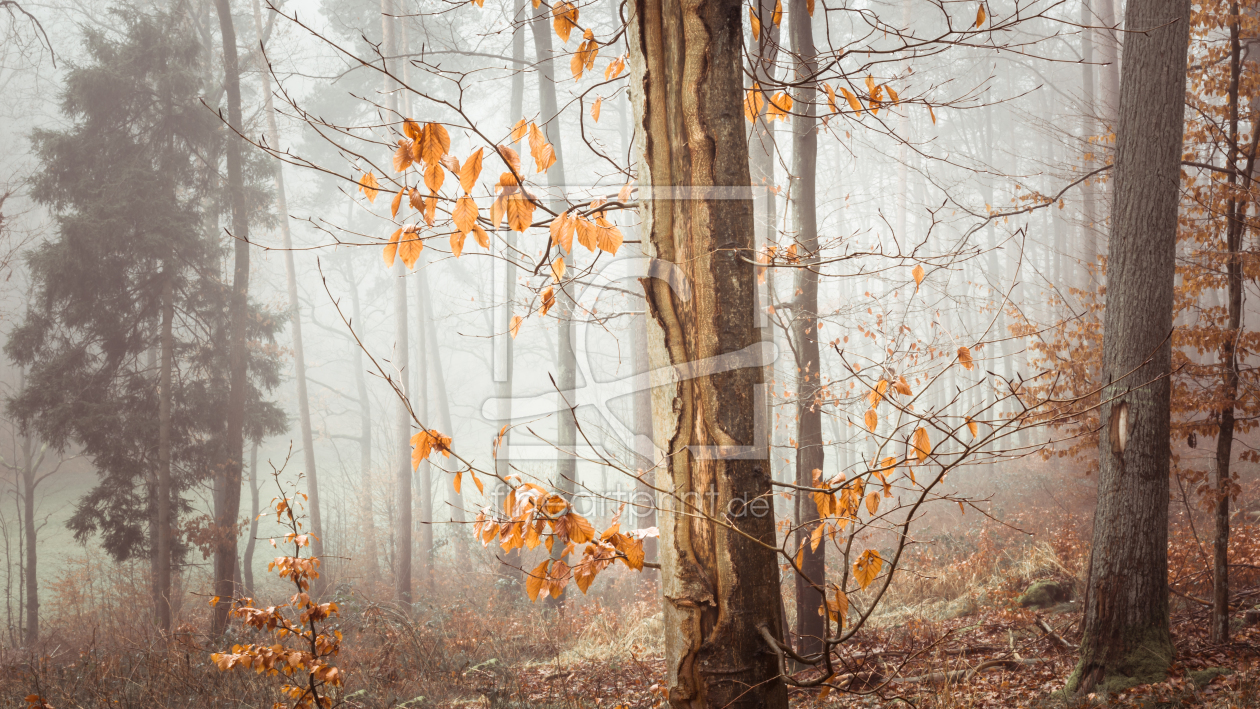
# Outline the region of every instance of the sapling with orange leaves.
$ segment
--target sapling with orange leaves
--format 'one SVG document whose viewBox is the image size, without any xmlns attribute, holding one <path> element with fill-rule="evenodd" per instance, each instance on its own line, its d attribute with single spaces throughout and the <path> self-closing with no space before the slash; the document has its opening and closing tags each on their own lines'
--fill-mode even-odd
<svg viewBox="0 0 1260 709">
<path fill-rule="evenodd" d="M 234 645 L 230 652 L 215 653 L 210 657 L 222 672 L 242 667 L 270 676 L 282 676 L 286 679 L 280 690 L 293 702 L 292 709 L 323 709 L 334 705 L 329 693 L 332 688 L 343 686 L 345 677 L 341 669 L 330 662 L 340 651 L 342 633 L 329 627 L 330 620 L 340 614 L 335 602 L 320 603 L 310 597 L 311 582 L 319 577 L 320 558 L 311 555 L 303 556 L 303 550 L 310 547 L 314 535 L 302 531 L 303 525 L 295 511 L 308 497 L 296 492 L 288 497 L 279 479 L 282 468 L 272 473 L 282 496 L 272 499 L 277 523 L 287 531 L 279 541 L 274 537 L 269 540 L 274 548 L 292 544 L 293 554 L 275 557 L 267 568 L 293 584 L 294 592 L 287 603 L 264 607 L 256 606 L 253 598 L 240 598 L 234 604 L 229 615 L 241 619 L 244 625 L 275 636 L 275 644 Z M 283 709 L 284 703 L 276 702 L 273 709 Z M 216 604 L 222 599 L 215 597 L 210 604 Z"/>
</svg>

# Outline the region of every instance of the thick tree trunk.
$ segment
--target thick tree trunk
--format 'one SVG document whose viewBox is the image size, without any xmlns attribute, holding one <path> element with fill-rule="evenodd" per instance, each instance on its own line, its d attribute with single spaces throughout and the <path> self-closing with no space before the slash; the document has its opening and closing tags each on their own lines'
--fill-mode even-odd
<svg viewBox="0 0 1260 709">
<path fill-rule="evenodd" d="M 792 0 L 788 15 L 791 40 L 796 60 L 796 80 L 799 84 L 794 102 L 793 137 L 793 183 L 790 191 L 798 246 L 805 266 L 819 262 L 816 204 L 817 139 L 815 112 L 816 88 L 814 82 L 816 67 L 812 19 L 806 8 L 807 0 Z M 818 273 L 808 267 L 796 269 L 795 300 L 791 323 L 799 382 L 797 390 L 796 485 L 814 486 L 813 471 L 824 469 L 824 453 L 820 404 L 815 400 L 822 386 L 818 337 Z M 825 583 L 825 544 L 809 549 L 809 536 L 818 519 L 817 507 L 808 493 L 796 494 L 794 522 L 797 526 L 795 549 L 805 543 L 801 572 L 795 579 L 798 650 L 801 654 L 821 653 L 826 633 L 826 618 L 818 612 L 822 606 Z"/>
<path fill-rule="evenodd" d="M 1109 244 L 1107 307 L 1104 314 L 1103 395 L 1098 493 L 1080 659 L 1067 687 L 1068 692 L 1115 691 L 1136 684 L 1162 680 L 1174 654 L 1169 628 L 1167 574 L 1167 509 L 1169 501 L 1171 332 L 1190 0 L 1130 0 L 1125 26 L 1146 30 L 1126 37 L 1117 144 L 1112 234 Z"/>
<path fill-rule="evenodd" d="M 277 208 L 279 214 L 294 355 L 294 374 L 297 391 L 298 416 L 301 431 L 307 494 L 306 506 L 309 517 L 310 530 L 314 536 L 310 549 L 312 556 L 323 557 L 323 531 L 320 510 L 319 490 L 308 396 L 300 310 L 283 172 L 283 162 L 276 161 L 275 181 Z M 280 144 L 269 74 L 264 62 L 260 62 L 262 83 L 267 121 L 267 136 L 271 148 L 278 151 Z M 259 0 L 252 0 L 255 28 L 261 46 L 263 30 Z M 324 593 L 330 583 L 325 572 L 312 582 L 312 593 L 317 597 Z"/>
<path fill-rule="evenodd" d="M 249 268 L 248 217 L 244 186 L 241 140 L 234 134 L 228 137 L 227 153 L 228 191 L 231 204 L 235 261 L 230 306 L 229 378 L 230 390 L 226 426 L 226 456 L 221 474 L 215 509 L 216 524 L 222 531 L 235 526 L 239 514 L 242 480 L 244 433 L 248 381 L 247 372 L 247 345 Z M 215 0 L 222 38 L 225 85 L 229 126 L 236 131 L 242 131 L 239 63 L 230 0 Z M 227 615 L 236 594 L 234 579 L 237 569 L 237 534 L 225 534 L 214 550 L 214 593 L 223 601 L 215 606 L 212 616 L 212 634 L 219 635 L 226 627 Z"/>
<path fill-rule="evenodd" d="M 756 279 L 751 260 L 754 226 L 742 101 L 741 43 L 743 6 L 734 0 L 637 0 L 628 7 L 631 80 L 644 197 L 643 222 L 654 256 L 686 275 L 686 294 L 673 291 L 665 279 L 643 279 L 653 319 L 649 347 L 656 365 L 674 365 L 694 378 L 671 377 L 653 388 L 654 427 L 667 462 L 659 472 L 656 487 L 666 490 L 659 515 L 669 700 L 676 707 L 787 707 L 786 691 L 773 654 L 759 634 L 761 626 L 778 638 L 784 637 L 773 516 L 766 505 L 749 503 L 772 492 L 766 455 L 738 457 L 723 454 L 740 447 L 763 448 L 765 441 L 755 439 L 754 391 L 763 380 L 764 360 L 749 357 L 747 366 L 709 375 L 698 362 L 758 346 L 762 339 L 756 322 Z"/>
<path fill-rule="evenodd" d="M 174 291 L 171 278 L 168 273 L 162 283 L 162 304 L 160 346 L 159 398 L 159 446 L 156 495 L 157 515 L 156 582 L 158 627 L 164 633 L 169 633 L 172 626 L 171 597 L 171 585 L 173 522 L 171 514 L 172 415 L 173 393 L 172 388 Z"/>
</svg>

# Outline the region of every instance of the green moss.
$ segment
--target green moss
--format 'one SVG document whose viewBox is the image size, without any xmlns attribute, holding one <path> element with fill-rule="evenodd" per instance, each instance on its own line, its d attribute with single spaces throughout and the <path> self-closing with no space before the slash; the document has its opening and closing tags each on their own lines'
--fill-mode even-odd
<svg viewBox="0 0 1260 709">
<path fill-rule="evenodd" d="M 1196 687 L 1201 687 L 1205 686 L 1218 677 L 1232 674 L 1231 670 L 1221 667 L 1212 667 L 1202 670 L 1189 672 L 1189 677 Z"/>
<path fill-rule="evenodd" d="M 1117 660 L 1111 659 L 1104 668 L 1104 676 L 1092 690 L 1103 698 L 1139 685 L 1159 682 L 1165 679 L 1175 651 L 1167 628 L 1146 626 L 1125 632 L 1125 646 L 1133 648 L 1127 655 Z M 1082 644 L 1080 661 L 1067 682 L 1066 689 L 1069 694 L 1074 694 L 1080 685 L 1083 670 L 1086 665 L 1096 662 L 1107 654 L 1105 648 L 1091 648 L 1087 642 Z"/>
<path fill-rule="evenodd" d="M 1046 579 L 1034 582 L 1017 600 L 1018 604 L 1024 607 L 1043 608 L 1048 608 L 1071 599 L 1073 594 L 1071 586 L 1066 582 Z"/>
</svg>

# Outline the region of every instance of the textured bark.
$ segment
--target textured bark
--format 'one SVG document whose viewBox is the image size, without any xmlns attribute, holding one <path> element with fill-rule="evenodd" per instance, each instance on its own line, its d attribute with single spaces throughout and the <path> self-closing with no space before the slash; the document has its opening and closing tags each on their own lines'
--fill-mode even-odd
<svg viewBox="0 0 1260 709">
<path fill-rule="evenodd" d="M 640 159 L 639 185 L 645 190 L 644 229 L 656 257 L 687 276 L 688 294 L 676 293 L 664 279 L 643 279 L 652 319 L 649 351 L 659 364 L 672 364 L 685 371 L 689 363 L 749 348 L 762 340 L 756 321 L 756 281 L 751 259 L 754 226 L 742 101 L 741 42 L 743 6 L 734 0 L 637 0 L 628 7 L 631 84 Z M 755 439 L 754 393 L 766 370 L 758 363 L 722 373 L 654 380 L 653 409 L 657 444 L 665 449 L 667 463 L 658 472 L 657 487 L 666 490 L 659 515 L 669 701 L 676 707 L 786 707 L 786 691 L 773 654 L 760 637 L 759 626 L 783 638 L 773 514 L 758 515 L 743 505 L 770 493 L 770 470 L 765 456 L 706 460 L 691 446 L 765 446 Z M 743 535 L 711 520 L 718 515 Z"/>
<path fill-rule="evenodd" d="M 230 390 L 226 426 L 226 454 L 215 499 L 215 519 L 218 530 L 234 529 L 239 515 L 241 493 L 247 389 L 247 353 L 248 297 L 250 262 L 247 206 L 245 200 L 241 139 L 234 135 L 229 135 L 226 148 L 228 189 L 232 215 L 234 254 L 234 268 L 230 306 L 229 379 Z M 224 81 L 229 125 L 234 131 L 242 131 L 239 63 L 230 0 L 215 0 L 223 46 Z M 234 578 L 237 572 L 237 534 L 224 532 L 214 548 L 214 594 L 227 602 L 215 605 L 212 615 L 212 633 L 218 635 L 226 628 L 227 615 L 236 592 Z"/>
<path fill-rule="evenodd" d="M 1167 576 L 1167 516 L 1170 463 L 1170 369 L 1177 220 L 1190 0 L 1129 0 L 1126 26 L 1152 29 L 1127 36 L 1117 138 L 1112 236 L 1110 240 L 1107 303 L 1104 318 L 1103 374 L 1107 381 L 1102 398 L 1098 493 L 1080 659 L 1067 687 L 1068 692 L 1115 691 L 1135 684 L 1162 680 L 1174 654 L 1169 628 Z M 1128 406 L 1128 441 L 1122 453 L 1110 429 L 1119 427 L 1121 404 Z"/>
<path fill-rule="evenodd" d="M 309 404 L 300 310 L 282 162 L 276 162 L 275 167 L 276 204 L 279 215 L 294 355 L 294 377 L 297 390 L 299 423 L 302 441 L 307 493 L 306 508 L 309 515 L 310 531 L 314 534 L 309 551 L 315 557 L 323 557 L 323 533 L 318 481 Z M 264 69 L 261 74 L 267 121 L 267 137 L 271 148 L 277 150 L 281 148 L 270 81 L 270 72 Z M 264 34 L 259 0 L 253 0 L 254 25 L 261 45 Z M 325 592 L 329 584 L 328 576 L 324 573 L 312 582 L 312 592 L 317 598 Z"/>
<path fill-rule="evenodd" d="M 793 182 L 790 190 L 797 243 L 805 265 L 817 263 L 819 259 L 816 205 L 817 138 L 815 112 L 816 89 L 813 82 L 816 66 L 812 19 L 806 10 L 806 0 L 792 0 L 788 14 L 793 53 L 796 57 L 796 80 L 799 84 L 794 101 L 793 136 Z M 813 486 L 813 470 L 822 470 L 824 463 L 821 410 L 815 399 L 821 387 L 818 335 L 818 274 L 810 268 L 796 269 L 795 296 L 791 325 L 799 384 L 797 390 L 796 485 Z M 812 550 L 808 546 L 809 535 L 819 518 L 816 505 L 808 493 L 798 493 L 795 499 L 796 549 L 804 542 L 806 547 L 801 566 L 802 574 L 795 578 L 798 652 L 808 654 L 822 652 L 826 631 L 825 617 L 819 614 L 825 585 L 825 543 Z"/>
<path fill-rule="evenodd" d="M 1227 205 L 1226 251 L 1228 255 L 1226 295 L 1227 329 L 1219 355 L 1221 369 L 1219 427 L 1217 439 L 1215 493 L 1217 497 L 1214 518 L 1213 555 L 1213 598 L 1209 627 L 1210 640 L 1215 643 L 1224 643 L 1229 641 L 1229 573 L 1228 546 L 1230 534 L 1230 502 L 1233 489 L 1232 474 L 1232 447 L 1235 431 L 1235 409 L 1238 399 L 1240 382 L 1236 345 L 1242 321 L 1243 276 L 1240 255 L 1242 238 L 1246 231 L 1245 218 L 1249 205 L 1249 199 L 1230 199 Z M 1232 3 L 1231 42 L 1231 78 L 1228 95 L 1230 117 L 1229 130 L 1229 166 L 1237 169 L 1240 110 L 1239 89 L 1241 74 L 1242 44 L 1240 40 L 1239 3 Z M 1260 144 L 1260 132 L 1255 130 L 1242 172 L 1242 187 L 1249 193 L 1257 148 Z M 1232 187 L 1237 186 L 1239 174 L 1231 171 L 1226 182 Z"/>
<path fill-rule="evenodd" d="M 174 293 L 170 275 L 163 279 L 160 345 L 159 398 L 159 444 L 156 497 L 157 513 L 155 562 L 158 628 L 165 633 L 170 632 L 172 626 L 171 599 L 172 541 L 173 534 L 171 512 L 172 403 L 173 331 Z"/>
</svg>

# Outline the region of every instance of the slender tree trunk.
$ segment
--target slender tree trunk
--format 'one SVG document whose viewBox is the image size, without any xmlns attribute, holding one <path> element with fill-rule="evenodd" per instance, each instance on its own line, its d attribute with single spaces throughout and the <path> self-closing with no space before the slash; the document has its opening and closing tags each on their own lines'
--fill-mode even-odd
<svg viewBox="0 0 1260 709">
<path fill-rule="evenodd" d="M 256 440 L 251 446 L 251 456 L 249 480 L 251 509 L 249 530 L 241 566 L 245 594 L 250 597 L 254 597 L 255 590 L 253 572 L 253 558 L 256 545 L 260 507 L 259 497 L 260 493 L 257 471 L 257 461 L 259 444 Z"/>
<path fill-rule="evenodd" d="M 1213 551 L 1213 600 L 1209 628 L 1211 642 L 1226 643 L 1229 639 L 1229 569 L 1228 548 L 1230 533 L 1230 501 L 1233 491 L 1232 472 L 1232 445 L 1235 433 L 1235 410 L 1240 384 L 1236 345 L 1242 321 L 1243 274 L 1240 254 L 1249 199 L 1234 197 L 1227 204 L 1228 223 L 1226 232 L 1227 274 L 1227 327 L 1219 355 L 1221 370 L 1221 401 L 1215 467 L 1216 478 Z M 1239 18 L 1239 3 L 1231 4 L 1231 79 L 1229 87 L 1229 155 L 1228 166 L 1236 170 L 1228 175 L 1227 182 L 1232 190 L 1237 186 L 1239 123 L 1239 86 L 1242 66 Z M 1253 128 L 1253 138 L 1243 171 L 1243 194 L 1248 195 L 1260 133 Z"/>
<path fill-rule="evenodd" d="M 411 420 L 406 398 L 411 396 L 409 385 L 409 347 L 406 267 L 399 258 L 394 267 L 394 295 L 396 340 L 394 358 L 398 387 L 403 398 L 398 401 L 395 421 L 396 455 L 396 501 L 398 506 L 397 531 L 398 557 L 396 567 L 396 602 L 409 605 L 412 601 L 413 513 L 412 469 L 410 459 Z M 386 57 L 397 56 L 397 45 L 395 10 L 392 0 L 382 0 L 382 51 Z M 387 74 L 384 78 L 385 103 L 398 109 L 394 81 Z M 390 64 L 388 59 L 385 63 L 388 71 Z"/>
<path fill-rule="evenodd" d="M 756 280 L 753 267 L 745 261 L 754 247 L 754 223 L 742 102 L 741 46 L 743 6 L 734 0 L 636 0 L 628 6 L 631 77 L 642 188 L 653 192 L 643 207 L 644 228 L 655 257 L 681 270 L 690 286 L 689 299 L 675 294 L 665 279 L 644 279 L 652 320 L 649 351 L 656 358 L 653 369 L 667 365 L 681 366 L 757 346 L 762 339 L 756 320 Z M 676 707 L 787 707 L 787 698 L 774 653 L 762 637 L 761 628 L 777 638 L 784 638 L 773 513 L 750 503 L 771 493 L 767 458 L 723 456 L 723 448 L 766 445 L 755 439 L 755 390 L 764 378 L 764 361 L 751 358 L 747 366 L 726 372 L 660 382 L 653 389 L 654 426 L 667 463 L 658 474 L 657 487 L 671 491 L 658 514 L 669 700 Z M 719 517 L 735 530 L 709 520 Z"/>
<path fill-rule="evenodd" d="M 426 273 L 421 271 L 419 287 L 425 319 L 426 335 L 424 355 L 428 358 L 426 364 L 432 373 L 434 387 L 433 398 L 438 419 L 438 424 L 446 435 L 453 435 L 454 431 L 453 423 L 450 413 L 450 401 L 442 362 L 438 335 Z M 456 542 L 462 549 L 465 545 L 467 530 L 463 528 L 465 514 L 462 492 L 456 492 L 453 485 L 448 487 L 447 501 L 450 508 L 447 512 L 448 520 L 455 524 L 453 532 Z"/>
<path fill-rule="evenodd" d="M 314 536 L 310 549 L 313 557 L 323 557 L 323 534 L 318 481 L 308 395 L 301 320 L 283 169 L 283 162 L 276 161 L 275 181 L 277 208 L 279 214 L 294 355 L 294 375 L 297 391 L 298 416 L 301 430 L 307 493 L 306 505 L 309 516 L 310 529 Z M 272 149 L 278 150 L 280 146 L 269 73 L 266 62 L 259 62 L 262 67 L 261 75 L 267 121 L 267 137 Z M 254 25 L 261 45 L 263 34 L 263 27 L 259 0 L 253 0 Z M 325 571 L 312 584 L 312 592 L 317 597 L 324 593 L 329 582 Z"/>
<path fill-rule="evenodd" d="M 226 459 L 223 465 L 215 512 L 216 524 L 220 530 L 234 528 L 239 514 L 242 480 L 244 433 L 248 381 L 247 372 L 247 352 L 249 267 L 248 216 L 245 197 L 241 142 L 237 136 L 229 136 L 227 143 L 228 192 L 231 204 L 235 261 L 230 304 L 230 321 L 229 366 L 230 390 L 226 426 Z M 215 0 L 222 38 L 224 71 L 229 125 L 235 131 L 242 131 L 239 63 L 230 0 Z M 212 634 L 221 634 L 226 627 L 231 601 L 235 596 L 234 579 L 237 568 L 237 534 L 225 534 L 214 549 L 214 593 L 225 602 L 215 605 L 212 616 Z"/>
<path fill-rule="evenodd" d="M 806 8 L 807 0 L 791 0 L 788 16 L 793 51 L 796 57 L 796 79 L 799 83 L 794 101 L 793 134 L 793 183 L 791 193 L 797 243 L 805 266 L 820 261 L 816 208 L 817 138 L 815 111 L 816 88 L 813 82 L 817 70 L 811 17 Z M 791 323 L 798 371 L 797 408 L 796 485 L 814 486 L 813 471 L 823 471 L 824 461 L 820 403 L 815 400 L 822 386 L 818 337 L 818 274 L 810 268 L 796 269 L 795 300 Z M 806 545 L 800 574 L 796 576 L 796 630 L 801 654 L 821 653 L 827 628 L 825 616 L 819 614 L 825 585 L 825 543 L 812 550 L 808 543 L 810 533 L 819 520 L 817 508 L 809 494 L 797 493 L 795 502 L 796 546 Z"/>
<path fill-rule="evenodd" d="M 1095 92 L 1094 41 L 1095 31 L 1090 27 L 1096 24 L 1090 4 L 1099 0 L 1081 0 L 1081 35 L 1082 77 L 1081 136 L 1084 154 L 1082 168 L 1087 172 L 1095 168 L 1097 161 L 1094 156 L 1103 148 L 1090 140 L 1098 135 L 1097 113 Z M 1082 242 L 1079 253 L 1085 265 L 1091 265 L 1096 262 L 1099 251 L 1099 240 L 1097 234 L 1097 211 L 1096 180 L 1088 180 L 1082 185 L 1083 213 Z M 1088 282 L 1088 273 L 1081 273 L 1079 280 L 1073 278 L 1073 282 L 1083 289 Z"/>
<path fill-rule="evenodd" d="M 35 523 L 35 489 L 37 482 L 36 475 L 37 471 L 28 449 L 24 462 L 22 500 L 24 511 L 24 537 L 26 558 L 23 574 L 26 622 L 23 636 L 25 645 L 29 648 L 38 642 L 40 633 L 39 618 L 39 589 L 37 569 L 37 529 Z"/>
<path fill-rule="evenodd" d="M 556 211 L 564 210 L 566 202 L 560 191 L 566 187 L 565 171 L 555 85 L 550 12 L 544 4 L 535 8 L 532 26 L 537 63 L 540 112 L 544 132 L 555 153 L 556 161 L 547 172 L 551 206 Z M 557 345 L 557 370 L 554 383 L 559 392 L 573 392 L 576 384 L 576 365 L 572 339 L 574 303 L 572 297 L 572 285 L 557 289 L 556 304 L 558 328 Z M 567 499 L 571 499 L 576 488 L 576 421 L 568 407 L 577 404 L 560 399 L 557 407 L 566 407 L 557 414 L 557 466 L 555 488 Z M 575 252 L 565 252 L 561 246 L 556 248 L 571 273 L 576 273 Z M 565 598 L 563 593 L 558 599 L 547 599 L 552 605 L 562 606 Z M 562 548 L 558 545 L 552 549 L 552 558 L 558 558 Z"/>
<path fill-rule="evenodd" d="M 173 523 L 171 516 L 172 416 L 173 394 L 172 387 L 173 351 L 173 323 L 174 297 L 172 277 L 169 271 L 164 276 L 162 286 L 162 306 L 160 344 L 159 403 L 159 454 L 156 497 L 157 513 L 156 584 L 158 600 L 157 615 L 159 629 L 164 633 L 169 633 L 172 627 L 171 586 Z"/>
<path fill-rule="evenodd" d="M 1109 246 L 1107 307 L 1104 318 L 1103 374 L 1106 382 L 1102 397 L 1098 493 L 1080 659 L 1067 687 L 1068 693 L 1113 692 L 1136 684 L 1162 680 L 1174 654 L 1169 628 L 1167 573 L 1167 508 L 1169 503 L 1171 334 L 1186 65 L 1189 37 L 1190 0 L 1129 0 L 1126 27 L 1151 28 L 1126 38 L 1115 171 L 1115 197 Z"/>
<path fill-rule="evenodd" d="M 505 228 L 499 235 L 504 241 L 501 257 L 503 262 L 502 293 L 496 293 L 495 312 L 501 316 L 494 323 L 492 336 L 503 350 L 503 362 L 498 361 L 499 352 L 492 353 L 496 359 L 492 366 L 504 369 L 494 373 L 498 423 L 500 427 L 510 426 L 512 418 L 512 400 L 514 381 L 514 339 L 509 335 L 513 306 L 515 300 L 516 270 L 514 251 L 516 244 L 514 232 Z M 525 58 L 525 38 L 524 23 L 529 22 L 525 0 L 514 0 L 512 45 L 515 71 L 512 77 L 508 122 L 510 126 L 523 118 L 524 108 L 525 74 L 523 69 Z M 513 435 L 511 429 L 504 429 L 495 460 L 497 480 L 494 484 L 501 501 L 505 499 L 509 487 L 502 482 L 511 472 L 510 446 Z M 523 577 L 521 550 L 515 548 L 505 555 L 503 572 L 519 586 Z M 519 589 L 505 589 L 514 597 L 519 597 Z"/>
<path fill-rule="evenodd" d="M 380 578 L 379 548 L 374 521 L 372 465 L 372 427 L 371 408 L 362 349 L 357 342 L 353 344 L 353 364 L 355 368 L 355 382 L 360 411 L 359 447 L 360 451 L 360 516 L 364 530 L 364 546 L 366 550 L 367 572 L 372 579 Z M 347 275 L 351 292 L 351 308 L 353 322 L 362 324 L 359 284 L 354 270 L 353 259 L 346 255 Z"/>
<path fill-rule="evenodd" d="M 428 296 L 425 278 L 427 270 L 422 266 L 418 272 L 419 282 L 416 295 L 416 352 L 415 389 L 416 395 L 413 399 L 415 410 L 425 426 L 432 428 L 437 426 L 431 419 L 432 394 L 429 387 L 430 359 L 428 340 L 431 333 L 426 325 L 426 314 L 425 301 Z M 434 502 L 431 462 L 426 457 L 418 467 L 418 482 L 420 487 L 419 554 L 426 584 L 432 584 L 434 565 Z M 452 435 L 450 430 L 442 430 L 447 435 Z"/>
</svg>

